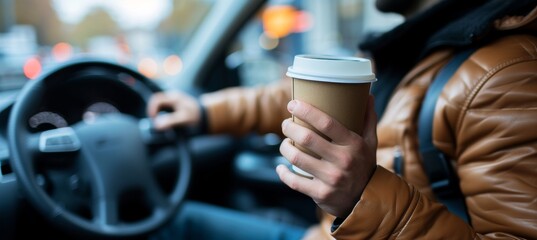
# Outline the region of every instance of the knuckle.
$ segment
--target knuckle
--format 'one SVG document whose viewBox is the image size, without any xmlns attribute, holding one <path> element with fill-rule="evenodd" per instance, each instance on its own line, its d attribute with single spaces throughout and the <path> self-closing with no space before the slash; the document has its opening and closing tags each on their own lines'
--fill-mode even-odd
<svg viewBox="0 0 537 240">
<path fill-rule="evenodd" d="M 329 188 L 323 187 L 318 189 L 317 198 L 320 202 L 325 202 L 330 199 L 333 193 Z"/>
<path fill-rule="evenodd" d="M 353 138 L 352 145 L 355 149 L 359 151 L 365 148 L 366 147 L 365 143 L 363 139 L 358 137 L 359 138 Z"/>
<path fill-rule="evenodd" d="M 328 184 L 332 186 L 340 186 L 344 179 L 344 175 L 342 172 L 338 171 L 335 171 L 330 174 L 329 173 L 328 180 Z"/>
<path fill-rule="evenodd" d="M 308 131 L 307 133 L 303 134 L 300 138 L 300 144 L 304 146 L 312 146 L 312 145 L 314 141 L 314 137 L 313 132 Z"/>
<path fill-rule="evenodd" d="M 335 120 L 332 118 L 325 118 L 321 120 L 319 126 L 319 130 L 321 130 L 323 132 L 329 131 L 333 129 L 335 125 Z"/>
<path fill-rule="evenodd" d="M 301 111 L 298 111 L 297 115 L 298 114 L 301 116 L 306 118 L 312 114 L 311 112 L 312 112 L 311 108 L 309 108 L 305 107 L 307 108 L 297 108 Z"/>
<path fill-rule="evenodd" d="M 352 167 L 354 161 L 354 157 L 350 153 L 346 152 L 341 152 L 338 157 L 342 168 L 344 169 L 348 169 Z"/>
<path fill-rule="evenodd" d="M 302 166 L 301 165 L 300 156 L 298 151 L 293 149 L 293 150 L 289 152 L 288 157 L 289 162 L 294 165 L 298 167 Z"/>
<path fill-rule="evenodd" d="M 299 189 L 299 185 L 297 181 L 293 181 L 292 179 L 288 178 L 287 184 L 289 187 L 290 188 L 296 191 L 300 190 Z"/>
</svg>

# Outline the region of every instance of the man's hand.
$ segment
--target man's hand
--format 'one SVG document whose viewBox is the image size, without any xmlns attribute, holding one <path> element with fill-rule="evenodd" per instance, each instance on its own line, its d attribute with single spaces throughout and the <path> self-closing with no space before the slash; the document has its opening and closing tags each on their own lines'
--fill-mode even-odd
<svg viewBox="0 0 537 240">
<path fill-rule="evenodd" d="M 376 123 L 376 116 L 373 105 L 373 97 L 370 95 L 367 109 L 363 137 L 349 130 L 336 120 L 309 104 L 295 100 L 289 102 L 288 109 L 290 113 L 311 125 L 333 141 L 328 141 L 313 131 L 295 123 L 290 119 L 286 119 L 282 124 L 282 131 L 288 138 L 283 141 L 280 147 L 280 152 L 294 165 L 313 175 L 313 179 L 302 177 L 293 173 L 286 167 L 282 165 L 278 166 L 276 170 L 281 180 L 291 188 L 310 196 L 324 211 L 337 217 L 345 218 L 351 212 L 361 195 L 376 167 L 376 152 L 377 146 Z M 316 153 L 321 159 L 315 158 L 299 150 L 293 145 L 292 141 Z"/>
<path fill-rule="evenodd" d="M 148 107 L 147 109 L 149 117 L 154 118 L 154 124 L 156 129 L 161 130 L 179 126 L 193 125 L 198 124 L 201 118 L 201 110 L 199 105 L 195 98 L 182 92 L 174 91 L 168 92 L 159 92 L 152 95 L 148 103 Z M 160 114 L 158 113 L 165 109 L 169 109 L 173 111 L 168 114 Z"/>
</svg>

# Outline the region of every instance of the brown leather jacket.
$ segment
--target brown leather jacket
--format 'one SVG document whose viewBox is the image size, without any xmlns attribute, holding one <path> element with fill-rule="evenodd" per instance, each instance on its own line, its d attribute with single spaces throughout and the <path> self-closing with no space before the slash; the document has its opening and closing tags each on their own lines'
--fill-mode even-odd
<svg viewBox="0 0 537 240">
<path fill-rule="evenodd" d="M 511 35 L 499 39 L 477 50 L 455 73 L 445 87 L 437 104 L 434 120 L 433 141 L 435 145 L 450 156 L 456 169 L 471 219 L 471 226 L 446 210 L 444 206 L 435 201 L 422 167 L 418 147 L 416 119 L 427 87 L 437 72 L 453 55 L 449 50 L 439 51 L 429 55 L 407 74 L 394 93 L 378 126 L 378 148 L 377 155 L 378 167 L 352 212 L 334 232 L 329 231 L 334 219 L 326 215 L 322 218 L 320 228 L 312 229 L 308 237 L 315 239 L 422 239 L 537 238 L 537 37 L 528 35 Z M 202 99 L 207 108 L 210 132 L 242 134 L 251 131 L 281 133 L 281 123 L 283 119 L 290 117 L 285 108 L 290 98 L 290 85 L 282 84 L 254 89 L 234 88 L 205 95 Z M 502 30 L 521 28 L 531 28 L 537 32 L 537 8 L 525 17 L 511 17 L 496 21 L 496 28 Z M 405 164 L 403 178 L 392 172 L 394 151 L 402 152 Z"/>
</svg>

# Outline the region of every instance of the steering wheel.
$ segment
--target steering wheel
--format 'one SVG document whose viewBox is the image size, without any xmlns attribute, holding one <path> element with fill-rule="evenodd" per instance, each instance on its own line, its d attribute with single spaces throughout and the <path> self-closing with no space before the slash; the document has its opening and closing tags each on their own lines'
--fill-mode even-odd
<svg viewBox="0 0 537 240">
<path fill-rule="evenodd" d="M 160 133 L 151 128 L 151 122 L 145 115 L 145 107 L 150 94 L 162 90 L 141 74 L 124 66 L 103 60 L 87 59 L 79 59 L 62 65 L 27 83 L 19 94 L 11 110 L 8 126 L 8 137 L 12 168 L 16 175 L 18 184 L 29 201 L 45 218 L 58 227 L 79 237 L 100 238 L 134 237 L 146 235 L 162 226 L 172 217 L 183 200 L 189 184 L 191 166 L 185 135 L 175 129 Z M 44 108 L 43 104 L 51 97 L 65 94 L 62 102 L 77 107 L 81 99 L 69 99 L 79 94 L 66 94 L 64 90 L 77 88 L 86 93 L 96 89 L 107 89 L 135 104 L 129 113 L 117 112 L 86 120 L 74 117 L 67 126 L 45 130 L 32 129 L 29 125 L 29 117 Z M 152 166 L 152 156 L 162 148 L 173 149 L 175 178 L 169 188 L 164 187 Z M 136 206 L 136 209 L 125 209 L 125 206 Z"/>
</svg>

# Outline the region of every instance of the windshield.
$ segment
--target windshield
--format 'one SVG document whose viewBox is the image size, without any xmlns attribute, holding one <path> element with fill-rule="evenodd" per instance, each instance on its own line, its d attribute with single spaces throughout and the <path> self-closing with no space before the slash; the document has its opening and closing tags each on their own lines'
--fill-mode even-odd
<svg viewBox="0 0 537 240">
<path fill-rule="evenodd" d="M 257 85 L 274 81 L 284 75 L 295 54 L 310 53 L 345 55 L 357 54 L 356 43 L 370 34 L 388 29 L 402 20 L 398 16 L 382 15 L 375 11 L 371 0 L 339 0 L 331 1 L 317 0 L 313 1 L 297 0 L 270 0 L 242 26 L 232 43 L 225 46 L 218 46 L 216 41 L 211 42 L 206 39 L 215 39 L 220 31 L 228 31 L 224 24 L 233 25 L 224 21 L 217 16 L 230 17 L 238 6 L 245 5 L 245 1 L 184 0 L 11 0 L 0 0 L 0 92 L 19 89 L 27 82 L 36 78 L 47 69 L 79 56 L 91 56 L 105 59 L 131 67 L 163 86 L 178 80 L 188 85 L 185 76 L 192 66 L 209 67 L 207 54 L 216 52 L 207 44 L 228 49 L 226 63 L 230 68 L 240 65 L 241 85 Z"/>
<path fill-rule="evenodd" d="M 82 55 L 88 55 L 106 59 L 128 65 L 136 69 L 148 77 L 165 81 L 179 74 L 182 68 L 181 54 L 189 37 L 212 7 L 214 1 L 210 0 L 117 0 L 111 1 L 99 0 L 0 0 L 0 91 L 18 89 L 27 81 L 35 78 L 47 68 Z"/>
</svg>

